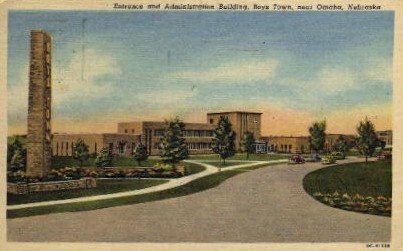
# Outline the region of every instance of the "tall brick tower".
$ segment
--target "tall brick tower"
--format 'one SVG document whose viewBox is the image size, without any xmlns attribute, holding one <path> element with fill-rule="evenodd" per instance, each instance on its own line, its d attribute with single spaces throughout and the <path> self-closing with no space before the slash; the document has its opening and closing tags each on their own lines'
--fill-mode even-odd
<svg viewBox="0 0 403 251">
<path fill-rule="evenodd" d="M 51 155 L 51 38 L 49 34 L 41 30 L 31 30 L 31 37 L 30 62 L 29 86 L 28 109 L 28 119 L 27 124 L 28 128 L 27 135 L 27 176 L 36 177 L 42 177 L 46 176 L 50 167 Z"/>
</svg>

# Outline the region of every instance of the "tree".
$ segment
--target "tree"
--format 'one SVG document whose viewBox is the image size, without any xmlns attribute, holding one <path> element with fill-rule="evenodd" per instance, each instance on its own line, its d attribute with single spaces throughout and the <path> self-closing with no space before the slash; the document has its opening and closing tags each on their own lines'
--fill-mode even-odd
<svg viewBox="0 0 403 251">
<path fill-rule="evenodd" d="M 26 158 L 27 154 L 26 147 L 22 136 L 15 136 L 11 138 L 7 144 L 7 163 L 10 164 L 6 166 L 8 167 L 15 171 L 17 170 L 24 169 L 26 166 Z"/>
<path fill-rule="evenodd" d="M 187 158 L 189 154 L 186 146 L 184 137 L 183 136 L 184 124 L 177 116 L 173 119 L 166 121 L 166 130 L 164 135 L 161 140 L 160 145 L 160 154 L 164 161 L 164 162 L 168 162 L 175 166 L 175 164 L 182 160 Z"/>
<path fill-rule="evenodd" d="M 311 150 L 315 151 L 315 154 L 324 149 L 325 144 L 326 132 L 325 134 L 326 128 L 326 121 L 324 120 L 322 121 L 317 121 L 312 124 L 309 128 L 309 134 L 310 134 L 309 138 L 309 142 Z"/>
<path fill-rule="evenodd" d="M 113 157 L 108 148 L 103 148 L 100 153 L 99 152 L 95 160 L 95 163 L 97 167 L 108 167 L 113 166 Z"/>
<path fill-rule="evenodd" d="M 15 151 L 20 151 L 20 153 L 25 159 L 26 157 L 26 147 L 24 143 L 22 137 L 17 135 L 12 137 L 7 144 L 7 162 L 10 162 L 14 155 Z"/>
<path fill-rule="evenodd" d="M 241 151 L 246 154 L 247 159 L 249 159 L 249 154 L 254 153 L 255 150 L 254 145 L 255 140 L 253 134 L 249 132 L 246 132 L 243 137 L 241 141 Z"/>
<path fill-rule="evenodd" d="M 368 161 L 368 157 L 372 156 L 375 151 L 376 147 L 379 146 L 379 140 L 376 134 L 374 125 L 373 124 L 368 118 L 366 118 L 362 121 L 360 121 L 358 126 L 357 127 L 357 145 L 360 153 L 365 156 L 366 162 Z"/>
<path fill-rule="evenodd" d="M 136 161 L 137 161 L 139 166 L 141 165 L 141 161 L 144 161 L 148 159 L 148 155 L 146 147 L 141 143 L 137 144 L 134 150 L 133 156 Z"/>
<path fill-rule="evenodd" d="M 336 141 L 334 146 L 334 150 L 340 152 L 345 156 L 349 150 L 349 147 L 347 142 L 343 136 L 344 135 L 340 135 L 338 139 Z"/>
<path fill-rule="evenodd" d="M 218 123 L 218 126 L 214 132 L 213 138 L 212 141 L 212 150 L 216 153 L 218 153 L 223 160 L 225 165 L 225 159 L 234 155 L 235 153 L 235 142 L 234 144 L 235 137 L 235 133 L 232 129 L 232 126 L 227 117 L 223 116 L 221 116 Z"/>
<path fill-rule="evenodd" d="M 16 149 L 14 152 L 14 154 L 10 161 L 10 166 L 14 172 L 15 171 L 16 171 L 24 169 L 26 166 L 26 154 L 25 157 L 23 153 L 20 149 Z"/>
<path fill-rule="evenodd" d="M 73 157 L 80 162 L 80 167 L 84 166 L 83 165 L 83 162 L 89 159 L 90 155 L 89 152 L 89 148 L 82 139 L 78 139 L 73 148 Z"/>
</svg>

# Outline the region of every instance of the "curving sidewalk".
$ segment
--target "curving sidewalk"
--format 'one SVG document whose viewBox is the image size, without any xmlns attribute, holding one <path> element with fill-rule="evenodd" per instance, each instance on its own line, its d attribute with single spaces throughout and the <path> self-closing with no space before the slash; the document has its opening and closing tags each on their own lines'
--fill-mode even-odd
<svg viewBox="0 0 403 251">
<path fill-rule="evenodd" d="M 201 165 L 206 168 L 204 171 L 191 175 L 179 178 L 174 179 L 170 179 L 169 182 L 159 185 L 137 190 L 131 191 L 100 195 L 91 196 L 83 197 L 61 200 L 38 202 L 7 206 L 7 210 L 12 210 L 17 209 L 37 207 L 44 206 L 66 204 L 71 203 L 84 202 L 100 200 L 116 198 L 144 194 L 161 191 L 181 186 L 195 180 L 209 175 L 218 172 L 218 167 L 205 163 L 207 161 L 201 160 L 185 160 L 185 162 L 197 164 Z M 222 168 L 222 171 L 254 166 L 264 164 L 268 164 L 283 163 L 288 160 L 284 160 L 262 161 L 249 161 L 248 163 Z"/>
</svg>

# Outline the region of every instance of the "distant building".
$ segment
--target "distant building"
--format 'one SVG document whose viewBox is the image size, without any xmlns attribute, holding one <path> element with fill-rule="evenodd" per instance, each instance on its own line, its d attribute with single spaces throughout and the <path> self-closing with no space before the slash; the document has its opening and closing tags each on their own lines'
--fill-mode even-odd
<svg viewBox="0 0 403 251">
<path fill-rule="evenodd" d="M 141 135 L 141 142 L 146 146 L 147 150 L 150 155 L 159 155 L 159 144 L 161 139 L 164 135 L 166 128 L 165 122 L 153 121 L 140 121 L 138 122 L 126 122 L 118 123 L 118 133 L 123 134 L 132 134 L 136 133 Z M 185 123 L 184 134 L 185 142 L 190 154 L 203 154 L 212 153 L 211 144 L 214 130 L 216 129 L 216 125 L 214 125 L 203 123 Z"/>
<path fill-rule="evenodd" d="M 207 123 L 214 125 L 218 125 L 219 120 L 221 116 L 227 117 L 229 121 L 232 125 L 232 129 L 236 135 L 235 142 L 235 146 L 237 150 L 239 150 L 241 141 L 245 133 L 249 132 L 253 134 L 254 138 L 258 140 L 261 136 L 261 114 L 263 113 L 255 112 L 229 111 L 231 112 L 221 112 L 207 113 Z"/>
<path fill-rule="evenodd" d="M 326 134 L 325 145 L 325 149 L 323 149 L 327 152 L 334 150 L 334 148 L 335 144 L 340 137 L 344 137 L 343 138 L 347 143 L 347 144 L 350 148 L 355 146 L 355 137 L 354 135 L 342 134 Z"/>
<path fill-rule="evenodd" d="M 75 134 L 55 133 L 52 140 L 52 152 L 53 156 L 72 156 L 73 154 L 74 144 L 81 138 L 89 148 L 89 153 L 94 155 L 99 152 L 104 148 L 108 149 L 111 154 L 121 156 L 129 156 L 132 154 L 135 147 L 140 141 L 141 135 L 130 134 L 108 133 L 102 133 L 98 134 L 94 133 L 79 133 Z"/>
<path fill-rule="evenodd" d="M 384 142 L 385 144 L 385 146 L 391 146 L 392 144 L 392 130 L 387 130 L 383 131 L 377 131 L 376 133 L 380 141 Z"/>
<path fill-rule="evenodd" d="M 268 140 L 268 151 L 282 153 L 296 153 L 301 154 L 308 153 L 310 152 L 309 141 L 307 136 L 272 136 L 268 137 L 265 137 L 265 140 Z"/>
<path fill-rule="evenodd" d="M 268 146 L 268 151 L 274 152 L 285 153 L 290 153 L 299 154 L 310 153 L 310 149 L 309 138 L 308 136 L 272 136 L 268 137 L 261 137 L 262 140 L 267 142 Z M 355 143 L 355 139 L 354 135 L 336 134 L 326 134 L 324 151 L 328 152 L 332 151 L 337 140 L 341 135 L 345 139 L 350 147 L 353 147 Z"/>
</svg>

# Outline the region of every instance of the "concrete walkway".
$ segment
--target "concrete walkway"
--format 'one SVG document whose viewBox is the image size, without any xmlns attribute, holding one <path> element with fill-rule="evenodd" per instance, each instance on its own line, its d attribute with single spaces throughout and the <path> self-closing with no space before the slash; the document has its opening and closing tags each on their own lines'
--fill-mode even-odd
<svg viewBox="0 0 403 251">
<path fill-rule="evenodd" d="M 280 242 L 390 242 L 391 218 L 364 214 L 332 208 L 317 201 L 305 192 L 302 186 L 302 180 L 305 175 L 324 166 L 319 163 L 306 163 L 298 165 L 280 164 L 243 173 L 227 180 L 218 186 L 204 191 L 185 196 L 158 201 L 79 212 L 70 212 L 11 219 L 7 219 L 7 231 L 8 241 L 20 241 L 43 242 L 55 241 L 72 242 L 241 242 L 245 243 Z M 343 163 L 355 161 L 350 159 L 338 162 Z"/>
<path fill-rule="evenodd" d="M 117 193 L 100 195 L 83 197 L 61 200 L 30 203 L 15 205 L 6 206 L 8 210 L 37 207 L 41 206 L 56 205 L 71 203 L 92 201 L 115 198 L 137 195 L 150 193 L 169 189 L 184 185 L 192 181 L 211 174 L 218 172 L 218 168 L 209 164 L 201 162 L 203 160 L 185 160 L 185 162 L 199 164 L 207 168 L 203 171 L 192 175 L 186 176 L 180 178 L 170 179 L 169 182 L 159 185 L 137 190 Z M 233 170 L 233 169 L 246 167 L 258 165 L 266 163 L 269 164 L 278 163 L 282 163 L 288 160 L 274 160 L 272 161 L 251 161 L 247 163 L 228 167 L 222 168 L 222 170 Z"/>
</svg>

